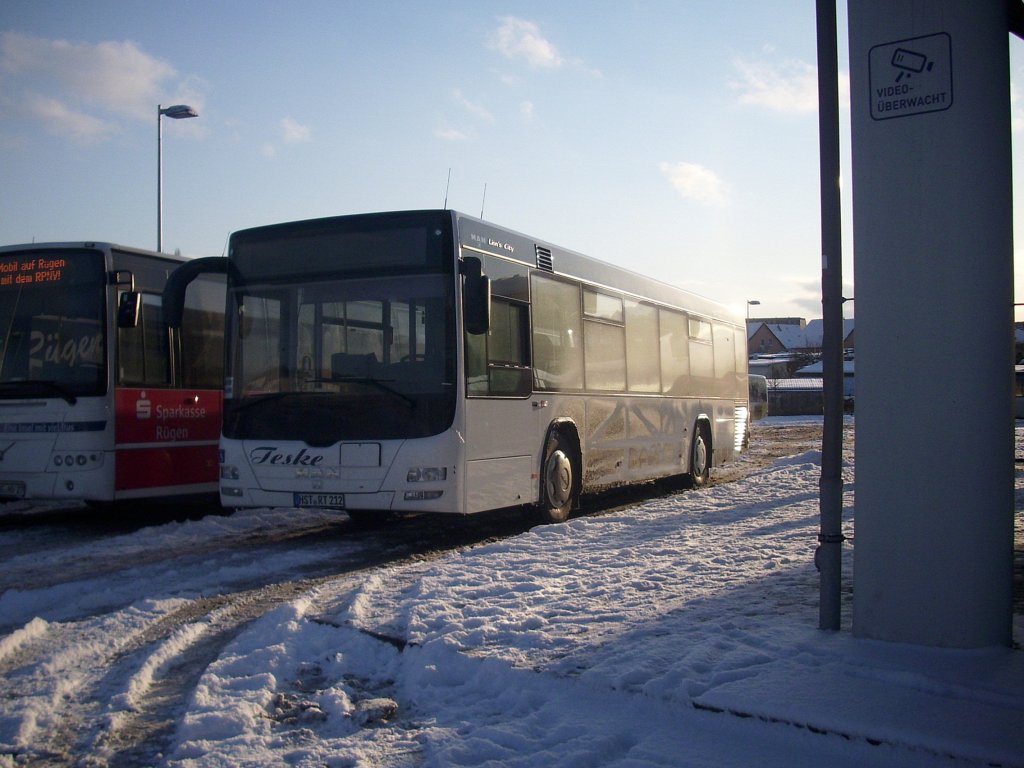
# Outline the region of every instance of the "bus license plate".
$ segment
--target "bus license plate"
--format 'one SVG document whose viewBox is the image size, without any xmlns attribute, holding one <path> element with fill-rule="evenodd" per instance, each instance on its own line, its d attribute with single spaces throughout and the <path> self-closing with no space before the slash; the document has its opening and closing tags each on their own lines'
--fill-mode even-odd
<svg viewBox="0 0 1024 768">
<path fill-rule="evenodd" d="M 294 505 L 297 507 L 317 507 L 345 509 L 345 501 L 344 494 L 306 493 L 294 493 Z"/>
<path fill-rule="evenodd" d="M 20 499 L 24 497 L 25 493 L 25 484 L 20 481 L 0 482 L 0 497 L 13 498 Z"/>
</svg>

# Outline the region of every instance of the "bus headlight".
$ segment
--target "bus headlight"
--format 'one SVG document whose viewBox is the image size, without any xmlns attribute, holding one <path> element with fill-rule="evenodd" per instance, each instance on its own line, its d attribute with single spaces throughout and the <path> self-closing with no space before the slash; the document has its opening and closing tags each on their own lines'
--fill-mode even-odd
<svg viewBox="0 0 1024 768">
<path fill-rule="evenodd" d="M 239 480 L 240 475 L 237 467 L 232 465 L 221 465 L 220 470 L 220 478 L 224 480 Z"/>
<path fill-rule="evenodd" d="M 434 482 L 445 481 L 447 477 L 447 467 L 414 467 L 409 470 L 407 476 L 407 482 Z"/>
<path fill-rule="evenodd" d="M 52 457 L 52 466 L 66 470 L 75 468 L 84 469 L 93 469 L 102 465 L 103 453 L 85 453 L 69 454 L 54 454 Z"/>
</svg>

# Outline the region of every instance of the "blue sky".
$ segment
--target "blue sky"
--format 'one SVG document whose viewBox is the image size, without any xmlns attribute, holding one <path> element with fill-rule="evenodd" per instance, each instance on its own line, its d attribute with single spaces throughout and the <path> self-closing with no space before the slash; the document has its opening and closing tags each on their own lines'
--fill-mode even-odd
<svg viewBox="0 0 1024 768">
<path fill-rule="evenodd" d="M 232 230 L 281 221 L 365 211 L 439 207 L 450 206 L 547 240 L 661 278 L 739 307 L 756 298 L 753 315 L 820 317 L 820 256 L 814 2 L 679 1 L 515 2 L 167 2 L 5 0 L 0 9 L 0 243 L 58 240 L 107 240 L 147 248 L 156 248 L 157 104 L 188 103 L 201 113 L 196 120 L 164 120 L 164 249 L 192 256 L 220 255 Z M 843 277 L 852 284 L 852 245 L 846 235 Z M 840 59 L 846 82 L 844 8 L 840 7 Z M 851 230 L 848 200 L 843 228 Z"/>
</svg>

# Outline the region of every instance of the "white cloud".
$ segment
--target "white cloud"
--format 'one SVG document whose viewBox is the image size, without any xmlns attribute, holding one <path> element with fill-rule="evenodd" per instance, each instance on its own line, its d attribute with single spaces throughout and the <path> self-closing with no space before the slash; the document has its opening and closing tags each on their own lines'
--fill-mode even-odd
<svg viewBox="0 0 1024 768">
<path fill-rule="evenodd" d="M 437 138 L 448 141 L 463 141 L 468 139 L 469 135 L 466 133 L 457 129 L 449 127 L 435 129 L 433 135 Z"/>
<path fill-rule="evenodd" d="M 529 101 L 523 101 L 520 105 L 520 114 L 529 121 L 535 116 L 535 107 L 533 103 Z"/>
<path fill-rule="evenodd" d="M 458 105 L 475 117 L 492 124 L 496 122 L 494 115 L 482 105 L 471 101 L 464 96 L 460 90 L 457 89 L 453 91 L 453 98 Z"/>
<path fill-rule="evenodd" d="M 701 203 L 717 205 L 726 205 L 729 201 L 726 185 L 714 172 L 698 164 L 682 162 L 673 163 L 663 162 L 659 165 L 662 173 L 676 190 L 684 197 Z"/>
<path fill-rule="evenodd" d="M 470 125 L 461 127 L 455 127 L 449 124 L 441 125 L 433 130 L 434 137 L 445 141 L 465 141 L 478 137 L 475 123 L 482 122 L 494 125 L 497 121 L 494 115 L 485 107 L 481 104 L 470 100 L 458 89 L 452 89 L 452 99 L 462 110 L 470 115 L 473 120 L 465 120 Z"/>
<path fill-rule="evenodd" d="M 280 138 L 281 142 L 286 145 L 305 143 L 311 141 L 311 129 L 290 117 L 284 117 L 279 124 L 281 133 Z M 259 152 L 264 158 L 273 159 L 277 157 L 279 149 L 278 145 L 272 141 L 266 141 L 260 147 Z"/>
<path fill-rule="evenodd" d="M 117 132 L 117 127 L 112 123 L 72 110 L 58 100 L 36 95 L 28 97 L 27 112 L 42 123 L 47 131 L 55 135 L 62 136 L 79 143 L 89 143 L 106 139 Z"/>
<path fill-rule="evenodd" d="M 510 59 L 523 59 L 530 67 L 551 69 L 560 67 L 563 63 L 563 59 L 554 45 L 541 35 L 538 25 L 533 22 L 510 16 L 499 18 L 501 24 L 492 38 L 490 47 Z"/>
<path fill-rule="evenodd" d="M 301 124 L 288 116 L 281 121 L 281 125 L 284 143 L 291 144 L 309 142 L 311 139 L 311 131 L 309 127 Z"/>
<path fill-rule="evenodd" d="M 779 62 L 753 61 L 738 59 L 732 63 L 738 79 L 730 81 L 729 86 L 738 93 L 740 104 L 758 106 L 785 113 L 807 113 L 817 111 L 817 71 L 815 66 L 802 61 L 790 60 Z"/>
<path fill-rule="evenodd" d="M 146 53 L 131 41 L 107 41 L 96 44 L 29 36 L 13 32 L 0 33 L 0 69 L 4 74 L 6 94 L 17 93 L 19 100 L 28 105 L 27 113 L 51 130 L 79 141 L 93 141 L 109 138 L 117 130 L 114 126 L 120 120 L 153 121 L 158 104 L 170 104 L 185 101 L 201 112 L 202 101 L 195 89 L 195 83 L 182 83 L 173 65 Z"/>
</svg>

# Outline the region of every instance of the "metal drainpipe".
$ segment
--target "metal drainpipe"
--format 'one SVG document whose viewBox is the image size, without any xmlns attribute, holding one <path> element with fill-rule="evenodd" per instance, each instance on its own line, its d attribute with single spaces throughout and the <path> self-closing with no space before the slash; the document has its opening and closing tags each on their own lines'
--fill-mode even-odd
<svg viewBox="0 0 1024 768">
<path fill-rule="evenodd" d="M 842 531 L 843 328 L 843 322 L 839 125 L 838 69 L 836 0 L 816 0 L 818 75 L 822 266 L 824 424 L 823 429 L 821 477 L 819 487 L 820 519 L 819 545 L 814 558 L 820 572 L 819 629 L 837 631 L 840 627 Z"/>
</svg>

